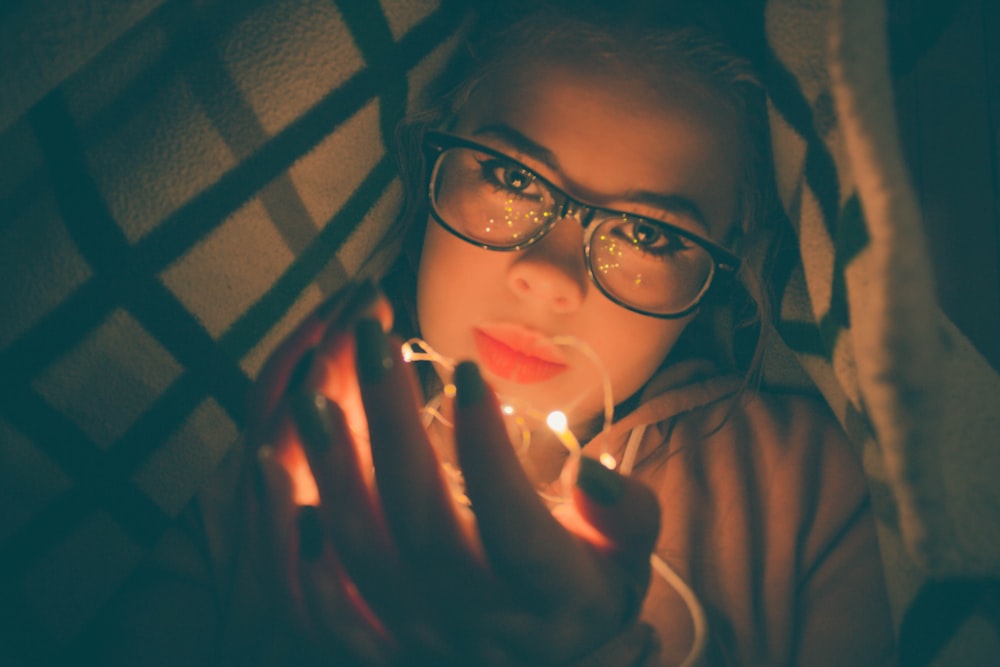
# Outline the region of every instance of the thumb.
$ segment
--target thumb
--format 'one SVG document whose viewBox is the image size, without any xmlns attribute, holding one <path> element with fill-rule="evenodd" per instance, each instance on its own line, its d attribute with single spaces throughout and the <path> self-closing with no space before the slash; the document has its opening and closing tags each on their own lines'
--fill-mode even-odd
<svg viewBox="0 0 1000 667">
<path fill-rule="evenodd" d="M 596 460 L 585 456 L 580 458 L 580 466 L 574 496 L 575 504 L 580 515 L 608 540 L 610 550 L 629 562 L 634 558 L 639 562 L 647 562 L 656 542 L 660 527 L 660 509 L 656 497 L 651 489 L 636 479 L 625 477 L 605 467 Z"/>
</svg>

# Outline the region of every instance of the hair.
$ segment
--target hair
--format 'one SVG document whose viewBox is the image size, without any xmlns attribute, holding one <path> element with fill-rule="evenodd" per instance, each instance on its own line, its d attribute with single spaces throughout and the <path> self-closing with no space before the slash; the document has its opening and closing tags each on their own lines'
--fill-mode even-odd
<svg viewBox="0 0 1000 667">
<path fill-rule="evenodd" d="M 697 315 L 663 363 L 685 356 L 710 356 L 726 369 L 744 374 L 744 388 L 758 381 L 772 303 L 763 277 L 781 210 L 775 194 L 764 90 L 749 58 L 739 52 L 718 18 L 660 2 L 538 2 L 525 12 L 517 1 L 483 9 L 465 44 L 465 51 L 431 91 L 437 103 L 407 119 L 397 137 L 406 202 L 396 231 L 404 236 L 404 249 L 386 288 L 403 309 L 401 327 L 414 335 L 419 330 L 415 310 L 416 275 L 428 213 L 423 138 L 427 129 L 448 127 L 479 86 L 493 72 L 528 57 L 556 58 L 566 62 L 582 62 L 606 72 L 633 74 L 654 83 L 664 82 L 710 95 L 736 127 L 743 159 L 740 172 L 737 222 L 726 242 L 743 260 L 735 281 L 716 281 Z"/>
</svg>

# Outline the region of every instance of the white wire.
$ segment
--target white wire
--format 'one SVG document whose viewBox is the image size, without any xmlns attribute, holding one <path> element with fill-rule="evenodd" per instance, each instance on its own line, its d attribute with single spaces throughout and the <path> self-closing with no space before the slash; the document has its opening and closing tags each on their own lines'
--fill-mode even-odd
<svg viewBox="0 0 1000 667">
<path fill-rule="evenodd" d="M 691 649 L 680 667 L 693 667 L 699 663 L 707 643 L 708 629 L 704 611 L 697 597 L 688 585 L 661 557 L 654 553 L 649 557 L 653 571 L 678 593 L 687 606 L 694 627 L 694 638 Z M 563 336 L 553 339 L 553 343 L 577 348 L 595 364 L 601 378 L 604 402 L 604 421 L 602 432 L 606 433 L 611 428 L 614 406 L 610 378 L 599 357 L 590 346 L 575 337 Z M 408 347 L 412 361 L 429 361 L 443 365 L 450 370 L 454 369 L 454 361 L 438 354 L 423 339 L 409 339 L 404 345 Z M 628 476 L 631 472 L 647 425 L 639 425 L 632 430 L 618 467 L 618 473 Z M 438 410 L 440 395 L 425 407 L 425 426 L 435 418 L 447 423 Z M 575 448 L 567 445 L 572 458 L 580 455 L 579 444 Z M 461 473 L 455 470 L 459 478 L 451 482 L 459 482 Z M 539 414 L 532 414 L 543 421 L 544 417 Z M 528 414 L 538 412 L 527 409 Z M 464 488 L 461 494 L 464 498 Z"/>
<path fill-rule="evenodd" d="M 639 446 L 646 430 L 647 426 L 645 423 L 632 429 L 619 466 L 619 472 L 623 475 L 630 475 L 637 455 Z"/>
<path fill-rule="evenodd" d="M 654 553 L 651 557 L 651 564 L 655 572 L 660 576 L 678 593 L 685 603 L 692 619 L 694 630 L 694 639 L 691 649 L 680 667 L 693 667 L 699 663 L 707 643 L 708 633 L 707 622 L 704 611 L 697 597 L 690 588 L 676 572 L 658 555 Z"/>
<path fill-rule="evenodd" d="M 603 403 L 603 419 L 602 432 L 607 432 L 611 427 L 613 418 L 614 404 L 610 377 L 600 358 L 588 344 L 577 338 L 570 336 L 557 336 L 551 341 L 556 345 L 560 345 L 573 347 L 583 353 L 595 366 L 601 379 Z"/>
</svg>

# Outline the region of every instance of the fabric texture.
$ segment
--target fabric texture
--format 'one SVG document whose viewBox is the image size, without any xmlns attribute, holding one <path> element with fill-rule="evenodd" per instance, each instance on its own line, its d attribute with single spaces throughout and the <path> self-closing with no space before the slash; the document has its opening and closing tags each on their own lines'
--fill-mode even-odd
<svg viewBox="0 0 1000 667">
<path fill-rule="evenodd" d="M 827 2 L 767 1 L 765 21 L 772 62 L 764 69 L 771 105 L 771 126 L 780 195 L 796 230 L 797 246 L 790 252 L 781 293 L 778 333 L 828 402 L 861 453 L 871 487 L 904 664 L 931 665 L 939 654 L 943 663 L 994 662 L 1000 654 L 995 607 L 1000 550 L 1000 494 L 994 481 L 1000 466 L 1000 376 L 940 311 L 919 208 L 901 155 L 893 103 L 885 3 L 854 0 Z"/>
<path fill-rule="evenodd" d="M 715 376 L 711 363 L 687 360 L 667 369 L 643 398 L 642 405 L 609 432 L 610 451 L 622 453 L 633 427 L 646 426 L 632 474 L 646 482 L 658 496 L 663 516 L 656 552 L 690 588 L 707 615 L 709 630 L 703 665 L 896 665 L 892 622 L 871 505 L 860 461 L 827 406 L 815 399 L 789 394 L 742 392 L 739 378 Z M 654 575 L 641 619 L 656 631 L 661 654 L 636 664 L 680 665 L 687 656 L 695 641 L 693 618 L 681 595 L 665 577 Z M 633 640 L 622 642 L 622 653 L 599 664 L 634 664 L 625 659 L 650 642 L 632 632 Z"/>
<path fill-rule="evenodd" d="M 395 127 L 444 64 L 465 13 L 449 2 L 395 0 L 388 3 L 314 0 L 144 3 L 64 2 L 52 1 L 0 9 L 3 53 L 0 128 L 0 497 L 0 664 L 62 664 L 116 596 L 125 595 L 134 573 L 184 537 L 192 564 L 206 543 L 202 527 L 183 521 L 183 510 L 226 454 L 243 427 L 246 390 L 272 348 L 326 295 L 380 264 L 373 255 L 402 200 L 391 147 Z M 202 571 L 190 583 L 201 587 L 211 573 Z"/>
<path fill-rule="evenodd" d="M 215 578 L 203 554 L 216 548 L 191 501 L 226 458 L 244 423 L 245 392 L 269 352 L 317 303 L 352 277 L 378 273 L 388 257 L 374 255 L 402 199 L 390 149 L 395 126 L 445 65 L 468 11 L 462 2 L 444 0 L 254 0 L 238 4 L 207 0 L 13 2 L 0 11 L 0 482 L 0 663 L 61 665 L 117 605 L 168 555 L 190 559 L 192 591 L 211 596 Z M 767 379 L 772 384 L 816 385 L 854 442 L 869 478 L 901 648 L 912 664 L 930 664 L 951 643 L 976 642 L 1000 656 L 1000 647 L 978 619 L 1000 569 L 1000 449 L 1000 378 L 937 308 L 920 218 L 897 146 L 887 65 L 884 3 L 865 0 L 767 0 L 763 17 L 769 58 L 761 67 L 770 92 L 773 141 L 780 191 L 797 239 L 779 259 L 780 316 Z M 187 620 L 194 635 L 215 626 L 193 614 Z"/>
</svg>

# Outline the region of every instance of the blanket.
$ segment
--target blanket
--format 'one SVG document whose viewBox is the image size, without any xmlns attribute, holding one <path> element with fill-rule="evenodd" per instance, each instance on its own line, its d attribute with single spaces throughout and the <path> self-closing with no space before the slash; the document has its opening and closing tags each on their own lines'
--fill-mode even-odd
<svg viewBox="0 0 1000 667">
<path fill-rule="evenodd" d="M 1000 517 L 995 476 L 1000 467 L 1000 376 L 940 311 L 920 212 L 899 143 L 892 93 L 885 10 L 883 3 L 847 0 L 827 4 L 772 0 L 767 5 L 767 38 L 779 63 L 769 74 L 792 75 L 791 90 L 771 85 L 772 129 L 780 193 L 797 231 L 798 249 L 782 293 L 779 333 L 831 405 L 863 455 L 879 523 L 881 546 L 900 633 L 902 664 L 929 664 L 964 624 L 976 625 L 975 613 L 992 605 L 1000 559 Z M 983 641 L 995 656 L 996 636 L 987 635 Z M 989 621 L 997 628 L 995 606 Z"/>
<path fill-rule="evenodd" d="M 192 498 L 224 458 L 244 425 L 244 394 L 271 350 L 324 297 L 356 277 L 379 274 L 392 255 L 380 242 L 400 207 L 401 190 L 391 151 L 394 128 L 446 65 L 470 10 L 461 0 L 148 0 L 136 2 L 46 0 L 0 9 L 0 503 L 0 663 L 49 664 L 71 657 L 111 601 L 127 593 L 138 569 L 181 543 L 211 548 L 204 528 L 189 520 Z M 768 46 L 761 67 L 768 88 L 779 191 L 796 235 L 779 259 L 780 310 L 766 379 L 809 383 L 824 395 L 857 445 L 870 479 L 903 654 L 909 664 L 931 664 L 951 642 L 978 642 L 976 652 L 996 650 L 996 637 L 969 634 L 1000 573 L 1000 438 L 1000 378 L 939 309 L 918 206 L 898 146 L 889 75 L 884 4 L 868 0 L 768 0 L 761 16 Z"/>
</svg>

